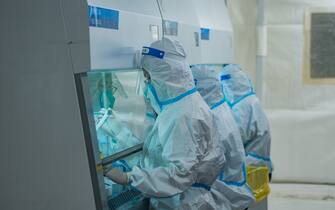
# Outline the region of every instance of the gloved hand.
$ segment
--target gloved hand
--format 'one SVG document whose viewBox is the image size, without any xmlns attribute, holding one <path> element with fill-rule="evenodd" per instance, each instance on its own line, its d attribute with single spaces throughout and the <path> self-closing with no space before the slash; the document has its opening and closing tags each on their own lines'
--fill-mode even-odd
<svg viewBox="0 0 335 210">
<path fill-rule="evenodd" d="M 105 175 L 107 177 L 116 183 L 122 185 L 128 185 L 130 181 L 129 178 L 128 174 L 119 170 L 120 169 L 113 168 L 112 169 L 108 171 Z"/>
</svg>

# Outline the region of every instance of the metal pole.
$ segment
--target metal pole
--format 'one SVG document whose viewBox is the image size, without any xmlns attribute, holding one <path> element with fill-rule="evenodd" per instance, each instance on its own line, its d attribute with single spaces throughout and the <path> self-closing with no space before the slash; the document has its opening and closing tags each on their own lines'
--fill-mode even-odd
<svg viewBox="0 0 335 210">
<path fill-rule="evenodd" d="M 257 46 L 256 67 L 256 93 L 259 98 L 262 103 L 263 101 L 263 83 L 264 77 L 263 79 L 265 64 L 266 64 L 267 48 L 267 25 L 265 10 L 265 0 L 257 0 L 257 14 L 258 12 L 257 19 Z"/>
<path fill-rule="evenodd" d="M 113 163 L 114 162 L 123 158 L 131 156 L 131 155 L 142 151 L 143 145 L 143 143 L 141 143 L 139 144 L 122 151 L 116 153 L 103 159 L 102 160 L 102 166 L 105 167 Z"/>
</svg>

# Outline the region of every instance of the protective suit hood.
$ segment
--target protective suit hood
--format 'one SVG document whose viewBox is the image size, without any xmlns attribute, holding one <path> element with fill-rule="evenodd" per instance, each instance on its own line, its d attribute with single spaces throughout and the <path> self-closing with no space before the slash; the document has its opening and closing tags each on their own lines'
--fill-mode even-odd
<svg viewBox="0 0 335 210">
<path fill-rule="evenodd" d="M 222 93 L 222 89 L 221 84 L 218 73 L 212 68 L 208 65 L 195 65 L 191 67 L 193 75 L 197 89 L 200 93 L 203 98 L 210 107 L 212 107 L 224 99 L 224 94 Z"/>
<path fill-rule="evenodd" d="M 177 41 L 173 41 L 167 38 L 162 38 L 164 39 L 152 43 L 150 47 L 144 47 L 142 54 L 144 55 L 142 59 L 142 68 L 146 70 L 150 75 L 151 79 L 151 83 L 155 90 L 159 101 L 165 101 L 173 99 L 190 90 L 194 88 L 193 77 L 189 65 L 186 61 L 186 54 L 181 44 Z"/>
<path fill-rule="evenodd" d="M 221 79 L 223 91 L 225 95 L 226 98 L 230 104 L 234 104 L 235 103 L 244 97 L 250 94 L 254 94 L 254 90 L 251 82 L 249 78 L 246 73 L 242 71 L 239 65 L 234 64 L 225 65 L 221 73 Z"/>
</svg>

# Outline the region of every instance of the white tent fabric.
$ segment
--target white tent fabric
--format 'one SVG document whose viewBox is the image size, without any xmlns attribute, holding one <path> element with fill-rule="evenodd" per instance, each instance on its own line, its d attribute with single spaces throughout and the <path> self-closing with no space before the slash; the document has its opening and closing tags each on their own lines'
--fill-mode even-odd
<svg viewBox="0 0 335 210">
<path fill-rule="evenodd" d="M 272 159 L 274 163 L 274 180 L 283 181 L 325 183 L 335 183 L 335 85 L 329 84 L 306 84 L 303 79 L 304 59 L 304 23 L 306 10 L 317 7 L 335 8 L 335 0 L 266 0 L 267 34 L 267 44 L 268 50 L 263 78 L 263 103 L 270 121 L 272 134 Z M 256 37 L 257 0 L 229 0 L 229 7 L 234 29 L 234 46 L 236 63 L 240 64 L 250 75 L 255 83 Z"/>
</svg>

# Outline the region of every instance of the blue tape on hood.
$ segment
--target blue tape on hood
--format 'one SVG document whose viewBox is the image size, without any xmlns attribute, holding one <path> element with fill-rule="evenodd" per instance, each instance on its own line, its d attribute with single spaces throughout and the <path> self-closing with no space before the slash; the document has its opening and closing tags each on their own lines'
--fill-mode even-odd
<svg viewBox="0 0 335 210">
<path fill-rule="evenodd" d="M 154 48 L 148 47 L 143 47 L 142 50 L 142 55 L 149 55 L 157 58 L 162 59 L 164 58 L 165 52 Z"/>
<path fill-rule="evenodd" d="M 227 80 L 231 79 L 231 75 L 229 74 L 225 74 L 227 75 L 221 75 L 220 79 L 221 77 L 221 81 L 226 80 Z"/>
</svg>

